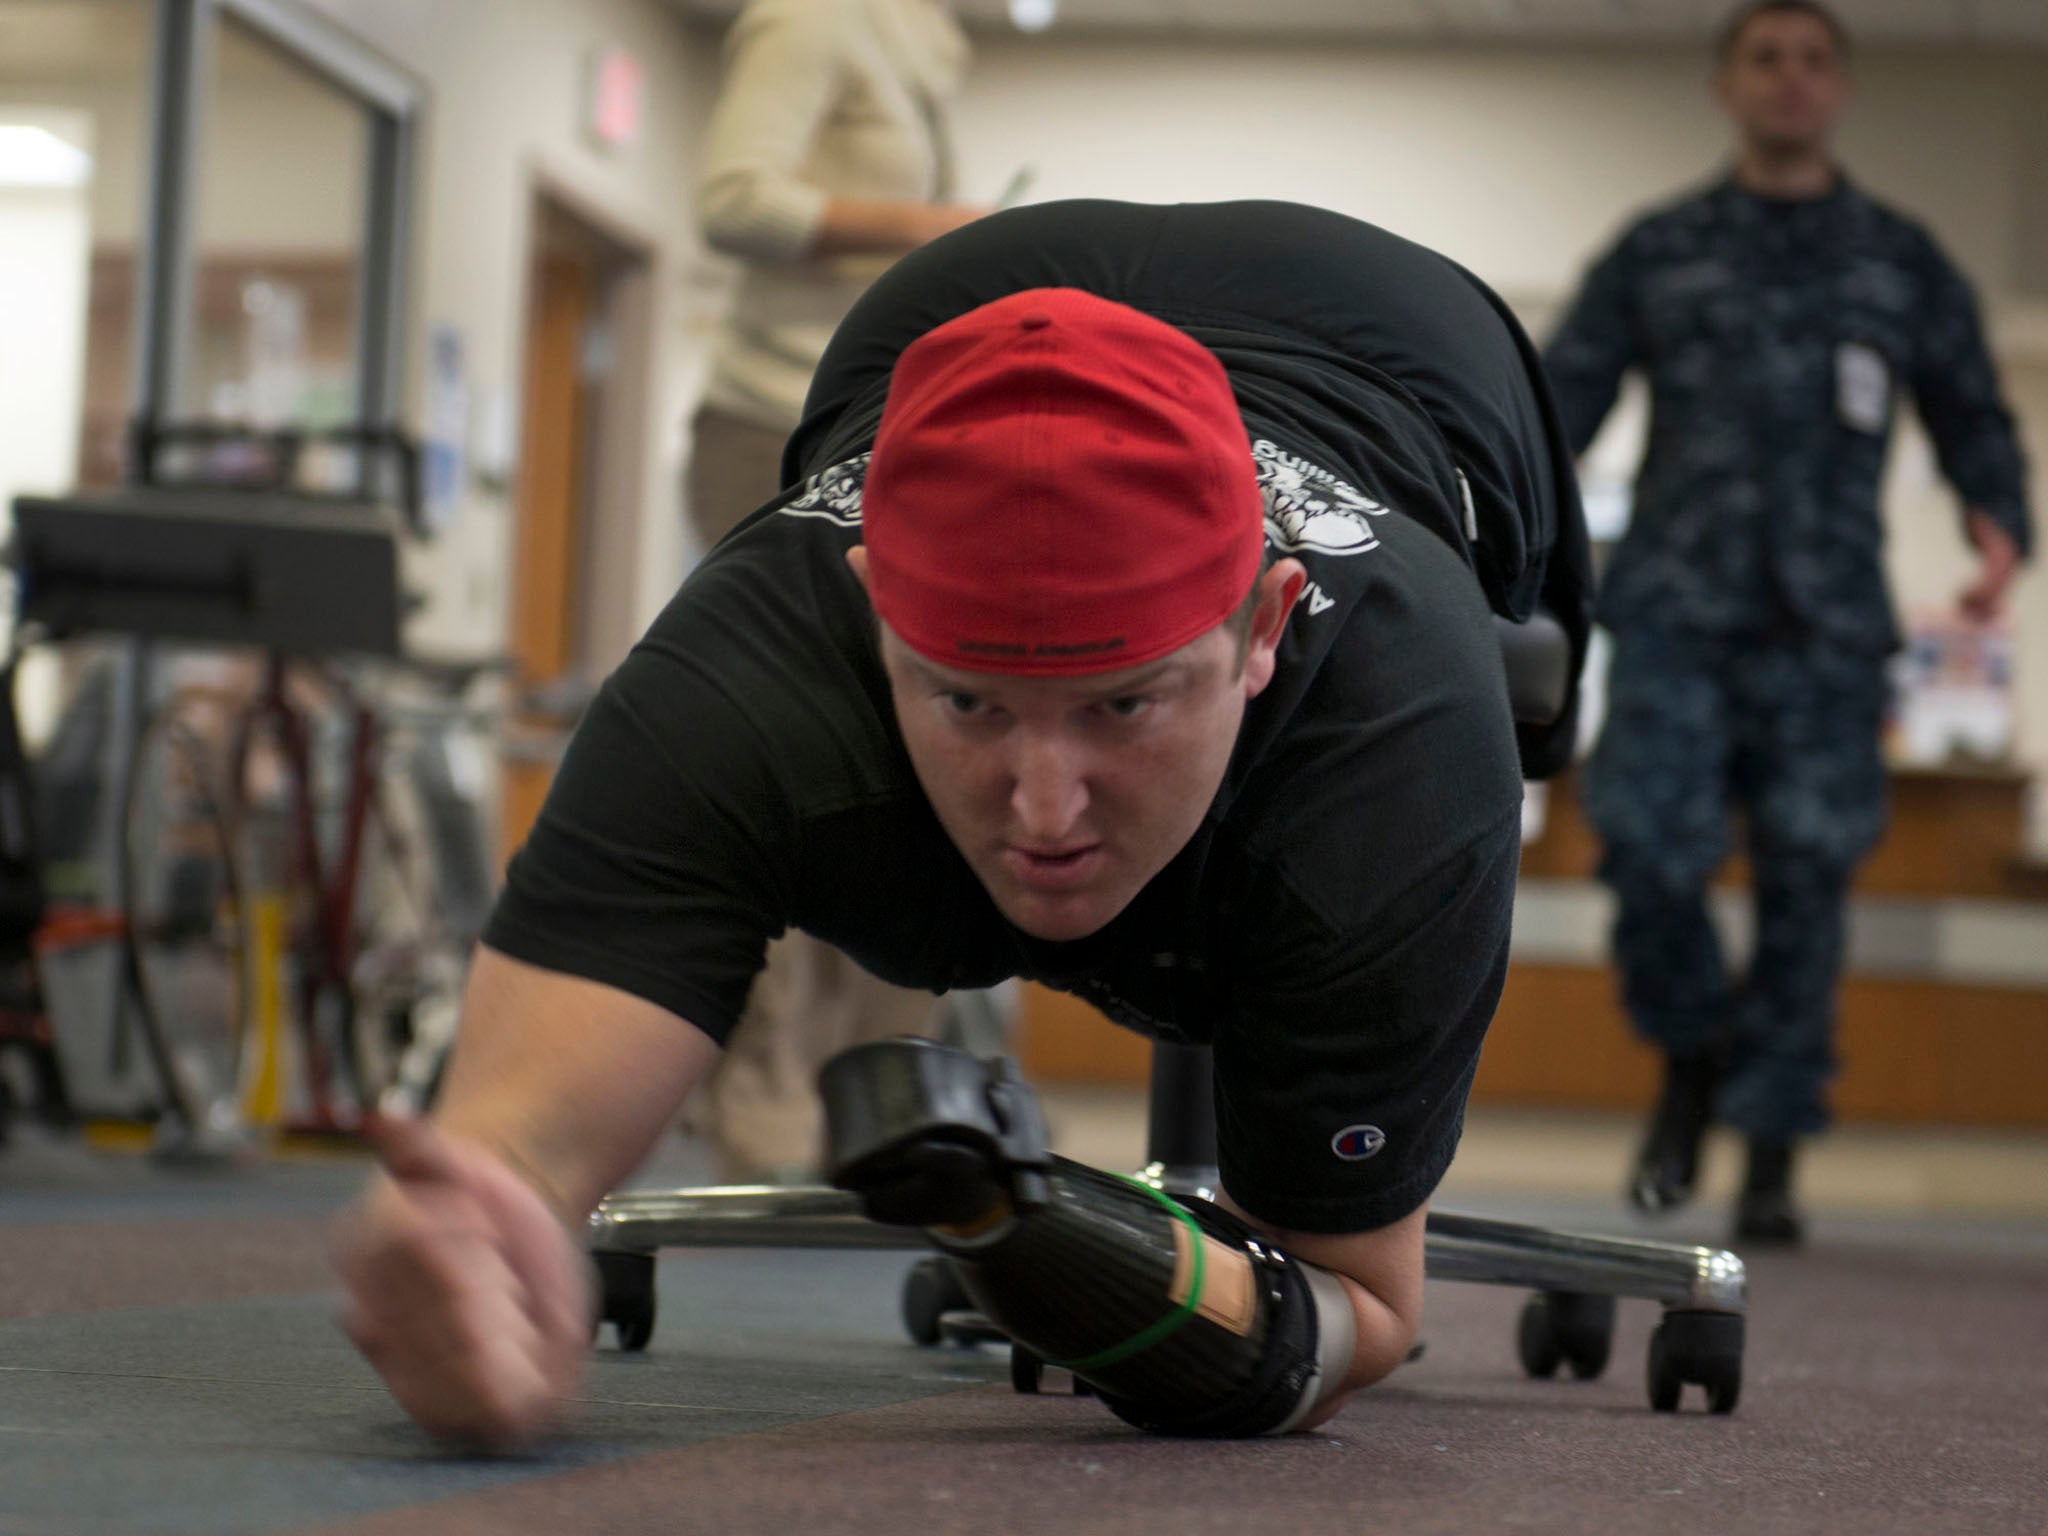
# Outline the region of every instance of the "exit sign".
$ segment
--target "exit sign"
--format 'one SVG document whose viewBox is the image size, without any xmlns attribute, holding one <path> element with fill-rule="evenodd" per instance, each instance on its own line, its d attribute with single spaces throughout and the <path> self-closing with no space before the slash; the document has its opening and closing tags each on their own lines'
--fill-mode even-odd
<svg viewBox="0 0 2048 1536">
<path fill-rule="evenodd" d="M 613 150 L 629 148 L 639 142 L 644 112 L 644 71 L 637 57 L 622 48 L 606 48 L 591 55 L 587 96 L 587 131 L 600 145 Z"/>
</svg>

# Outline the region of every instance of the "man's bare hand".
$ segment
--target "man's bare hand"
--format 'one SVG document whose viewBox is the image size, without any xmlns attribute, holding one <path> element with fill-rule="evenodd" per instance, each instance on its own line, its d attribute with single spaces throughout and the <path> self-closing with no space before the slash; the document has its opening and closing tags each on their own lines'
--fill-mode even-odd
<svg viewBox="0 0 2048 1536">
<path fill-rule="evenodd" d="M 1977 576 L 1958 598 L 1959 609 L 1967 619 L 1980 624 L 1993 622 L 2002 614 L 2007 591 L 2020 563 L 2018 547 L 2011 535 L 1985 513 L 1974 509 L 1969 512 L 1967 522 L 1970 541 L 1979 553 L 1981 564 Z"/>
<path fill-rule="evenodd" d="M 347 1292 L 341 1318 L 344 1329 L 382 1376 L 399 1403 L 430 1435 L 469 1447 L 505 1451 L 528 1443 L 560 1422 L 579 1384 L 590 1337 L 593 1300 L 588 1263 L 546 1201 L 493 1152 L 422 1120 L 384 1120 L 371 1133 L 382 1173 L 335 1227 L 331 1253 Z"/>
</svg>

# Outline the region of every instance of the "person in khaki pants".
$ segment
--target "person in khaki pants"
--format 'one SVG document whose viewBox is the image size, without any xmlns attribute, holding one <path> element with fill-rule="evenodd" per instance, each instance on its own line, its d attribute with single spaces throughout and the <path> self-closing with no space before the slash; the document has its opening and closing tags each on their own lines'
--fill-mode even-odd
<svg viewBox="0 0 2048 1536">
<path fill-rule="evenodd" d="M 968 43 L 944 0 L 750 0 L 728 33 L 723 81 L 711 123 L 699 211 L 708 244 L 744 264 L 704 399 L 695 419 L 687 492 L 694 534 L 707 550 L 782 488 L 781 455 L 825 344 L 850 305 L 895 258 L 978 216 L 982 210 L 953 203 L 953 160 L 945 111 L 968 64 Z M 794 931 L 772 945 L 743 1020 L 698 1103 L 695 1124 L 714 1143 L 725 1179 L 778 1182 L 809 1176 L 817 1157 L 821 1121 L 812 1080 L 822 1061 L 849 1044 L 935 1028 L 934 997 L 878 981 L 832 947 Z"/>
</svg>

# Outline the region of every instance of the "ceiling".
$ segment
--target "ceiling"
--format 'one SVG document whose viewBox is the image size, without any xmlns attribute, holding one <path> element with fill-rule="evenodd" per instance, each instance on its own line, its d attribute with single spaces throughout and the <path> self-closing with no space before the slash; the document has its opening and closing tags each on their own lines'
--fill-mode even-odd
<svg viewBox="0 0 2048 1536">
<path fill-rule="evenodd" d="M 1123 32 L 1165 37 L 1229 36 L 1277 39 L 1310 36 L 1427 43 L 1609 42 L 1692 43 L 1710 38 L 1733 7 L 1733 0 L 1060 0 L 1055 31 Z M 2027 44 L 2048 47 L 2048 0 L 1832 0 L 1832 7 L 1861 43 Z M 957 9 L 975 30 L 1009 30 L 1005 0 L 956 0 Z M 736 13 L 743 0 L 668 0 L 693 20 L 722 20 Z"/>
</svg>

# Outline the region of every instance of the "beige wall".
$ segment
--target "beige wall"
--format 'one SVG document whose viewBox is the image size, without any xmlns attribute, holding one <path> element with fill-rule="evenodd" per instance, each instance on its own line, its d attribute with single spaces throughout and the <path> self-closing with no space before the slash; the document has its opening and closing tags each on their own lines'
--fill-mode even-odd
<svg viewBox="0 0 2048 1536">
<path fill-rule="evenodd" d="M 0 188 L 0 425 L 0 529 L 12 534 L 12 499 L 18 494 L 60 494 L 70 487 L 79 430 L 89 242 L 89 191 L 85 188 Z M 36 649 L 23 658 L 14 700 L 21 729 L 31 743 L 46 739 L 58 705 L 58 666 L 46 649 Z M 91 139 L 81 123 L 52 121 L 50 129 L 71 142 Z M 0 643 L 11 644 L 13 605 L 0 603 Z M 33 121 L 27 113 L 0 111 L 0 122 Z"/>
<path fill-rule="evenodd" d="M 249 44 L 231 50 L 227 74 L 217 89 L 200 162 L 199 238 L 207 245 L 274 252 L 353 249 L 359 230 L 361 144 L 352 110 L 340 97 L 276 64 L 252 65 Z M 95 162 L 90 201 L 94 244 L 126 247 L 135 244 L 145 213 L 147 82 L 137 60 L 120 57 L 95 74 L 46 72 L 36 61 L 19 59 L 0 64 L 0 104 L 56 104 L 92 119 Z M 120 17 L 139 38 L 147 35 L 149 17 L 140 10 Z"/>
<path fill-rule="evenodd" d="M 429 84 L 432 95 L 422 157 L 413 311 L 418 336 L 429 325 L 451 325 L 463 335 L 479 448 L 488 449 L 498 423 L 516 421 L 531 210 L 536 187 L 552 188 L 654 258 L 647 306 L 652 375 L 649 421 L 630 508 L 638 586 L 618 599 L 643 625 L 673 591 L 684 561 L 677 487 L 686 446 L 682 427 L 701 372 L 706 299 L 692 280 L 699 248 L 691 209 L 694 154 L 713 76 L 706 46 L 654 0 L 315 0 L 325 12 Z M 475 488 L 465 517 L 419 560 L 414 577 L 434 594 L 413 635 L 428 648 L 495 648 L 503 642 L 512 508 L 507 490 Z M 639 147 L 615 155 L 595 147 L 580 132 L 584 61 L 589 50 L 606 44 L 631 49 L 645 70 L 647 113 Z M 425 347 L 415 346 L 413 400 L 424 401 Z"/>
<path fill-rule="evenodd" d="M 1477 50 L 1096 40 L 1056 32 L 1041 40 L 985 36 L 958 120 L 966 196 L 992 196 L 1020 162 L 1038 168 L 1032 197 L 1117 196 L 1155 200 L 1277 197 L 1316 202 L 1377 221 L 1448 252 L 1502 290 L 1540 334 L 1587 260 L 1638 209 L 1714 173 L 1726 143 L 1697 58 L 1670 50 L 1563 48 Z M 533 190 L 547 185 L 653 255 L 646 309 L 653 381 L 644 435 L 603 543 L 623 587 L 611 649 L 654 615 L 691 555 L 680 529 L 680 471 L 726 268 L 704 254 L 691 213 L 696 150 L 716 85 L 717 31 L 683 26 L 660 0 L 309 0 L 429 85 L 412 308 L 416 331 L 448 324 L 464 337 L 477 449 L 485 455 L 516 415 Z M 2037 103 L 2048 96 L 2048 57 L 1870 50 L 1859 65 L 1860 99 L 1845 136 L 1844 156 L 1862 184 L 1929 222 L 1982 288 L 2036 468 L 2036 499 L 2048 505 L 2048 133 Z M 204 223 L 225 242 L 263 243 L 289 222 L 325 242 L 353 219 L 354 192 L 302 195 L 337 179 L 312 170 L 334 136 L 245 84 L 237 110 L 256 131 L 224 136 Z M 476 485 L 457 527 L 418 560 L 413 579 L 432 593 L 414 634 L 422 646 L 487 650 L 503 637 L 510 540 L 509 487 Z M 1943 600 L 1966 571 L 1948 502 L 1911 430 L 1900 441 L 1889 505 L 1896 579 L 1906 604 Z M 648 116 L 640 146 L 619 155 L 598 150 L 579 131 L 584 56 L 598 44 L 627 45 L 646 67 Z M 134 92 L 77 86 L 66 99 L 95 113 L 102 159 L 94 186 L 95 239 L 122 239 L 140 213 L 139 181 L 119 146 L 140 143 Z M 2048 762 L 2048 601 L 2030 579 L 2020 601 L 2027 755 Z M 424 404 L 425 346 L 414 346 L 412 401 Z M 275 170 L 299 181 L 290 221 Z M 1625 419 L 1602 449 L 1627 454 Z M 241 158 L 249 146 L 290 150 Z"/>
<path fill-rule="evenodd" d="M 606 473 L 606 568 L 627 573 L 604 642 L 616 654 L 671 594 L 685 562 L 678 497 L 687 410 L 696 393 L 716 284 L 707 287 L 691 207 L 694 150 L 715 78 L 715 43 L 689 33 L 662 0 L 306 0 L 426 84 L 429 100 L 422 149 L 411 299 L 414 424 L 424 421 L 427 326 L 452 326 L 465 342 L 474 461 L 487 466 L 494 445 L 517 455 L 504 424 L 517 422 L 531 205 L 543 185 L 652 257 L 645 302 L 651 387 L 630 473 Z M 351 135 L 348 112 L 321 89 L 232 43 L 220 53 L 220 79 L 203 152 L 197 233 L 204 252 L 352 251 L 360 224 L 360 141 Z M 94 245 L 132 246 L 144 215 L 147 8 L 107 16 L 96 39 L 44 57 L 0 57 L 0 105 L 60 105 L 91 117 L 98 159 L 91 194 Z M 412 561 L 408 581 L 429 597 L 409 636 L 422 649 L 489 652 L 504 643 L 513 488 L 502 480 L 473 484 L 456 526 Z M 626 46 L 645 67 L 647 115 L 639 146 L 612 154 L 585 140 L 580 128 L 585 56 L 597 45 Z"/>
<path fill-rule="evenodd" d="M 1454 256 L 1500 290 L 1540 337 L 1588 262 L 1638 210 L 1716 174 L 1728 138 L 1697 56 L 1672 50 L 1557 48 L 1474 50 L 1097 41 L 1055 33 L 1042 40 L 985 39 L 960 119 L 967 195 L 990 195 L 1020 162 L 1037 166 L 1034 200 L 1094 195 L 1160 201 L 1272 196 L 1322 204 L 1384 225 Z M 1869 50 L 1859 59 L 1857 102 L 1843 134 L 1843 159 L 1862 186 L 1928 223 L 1980 288 L 2033 461 L 2035 505 L 2048 512 L 2048 121 L 2048 55 Z M 1935 481 L 1924 442 L 1910 424 L 1898 443 L 1887 501 L 1895 585 L 1904 605 L 1945 603 L 1968 571 L 1947 490 Z M 2027 577 L 2016 608 L 2021 653 L 2022 751 L 2034 763 L 2048 760 L 2048 582 Z M 1606 462 L 1631 459 L 1641 419 L 1618 419 L 1596 451 Z"/>
<path fill-rule="evenodd" d="M 0 527 L 11 526 L 8 509 L 16 493 L 58 494 L 68 489 L 75 458 L 83 383 L 83 354 L 90 227 L 85 187 L 0 187 L 0 425 Z M 21 122 L 23 117 L 0 110 L 0 122 Z"/>
<path fill-rule="evenodd" d="M 1020 160 L 1040 167 L 1033 197 L 1118 196 L 1162 200 L 1271 196 L 1315 202 L 1383 224 L 1454 255 L 1509 295 L 1551 296 L 1569 285 L 1584 259 L 1635 210 L 1712 174 L 1727 142 L 1699 60 L 1674 50 L 1475 50 L 1094 42 L 1053 34 L 1045 41 L 985 39 L 961 118 L 967 186 L 991 193 Z M 1844 134 L 1844 157 L 1863 183 L 1929 219 L 1979 280 L 2004 292 L 2020 263 L 2021 190 L 2041 152 L 2039 104 L 2048 69 L 2042 58 L 1925 51 L 1909 56 L 1873 52 L 1859 64 L 1860 99 Z"/>
</svg>

